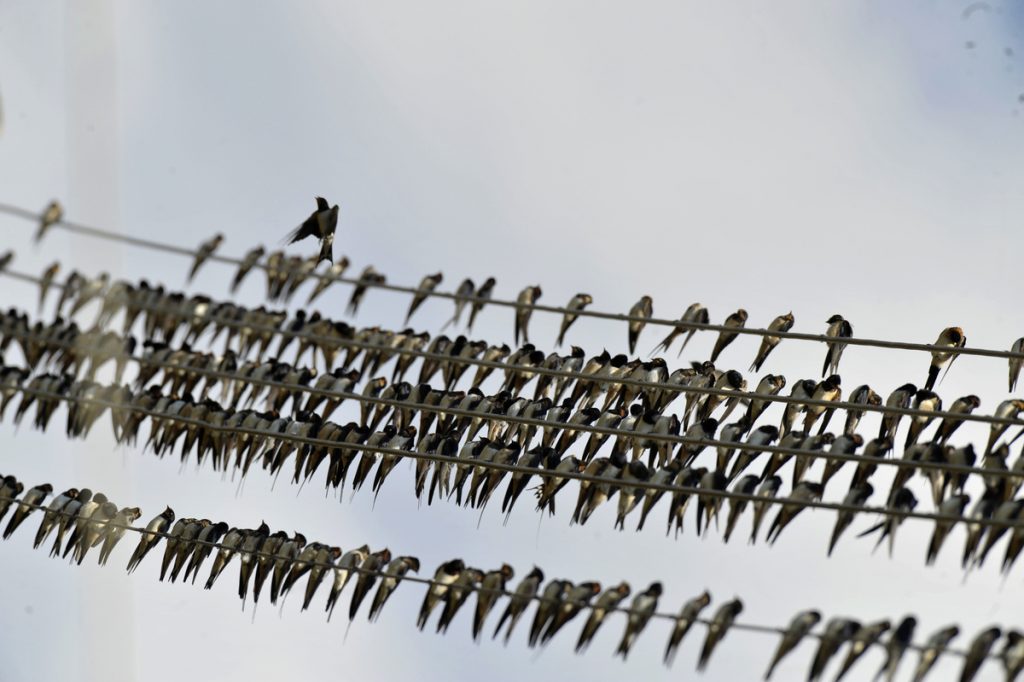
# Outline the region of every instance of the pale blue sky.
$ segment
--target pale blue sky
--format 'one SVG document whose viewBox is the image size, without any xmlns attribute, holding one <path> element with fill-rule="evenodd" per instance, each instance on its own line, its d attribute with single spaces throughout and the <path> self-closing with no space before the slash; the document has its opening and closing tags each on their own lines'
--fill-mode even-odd
<svg viewBox="0 0 1024 682">
<path fill-rule="evenodd" d="M 38 208 L 57 195 L 74 219 L 192 246 L 222 230 L 225 253 L 239 254 L 257 242 L 273 245 L 309 211 L 313 194 L 342 204 L 336 251 L 408 285 L 440 269 L 452 288 L 465 276 L 498 278 L 497 294 L 510 299 L 526 284 L 542 283 L 545 303 L 564 304 L 577 290 L 592 293 L 597 309 L 625 311 L 642 293 L 653 295 L 655 315 L 669 317 L 699 299 L 717 322 L 742 305 L 756 326 L 792 309 L 799 331 L 820 332 L 835 311 L 853 321 L 856 334 L 927 342 L 951 323 L 964 327 L 972 345 L 1005 348 L 1024 331 L 1018 312 L 1024 146 L 1017 97 L 1024 89 L 1024 68 L 1002 48 L 1024 55 L 1009 12 L 962 21 L 963 3 L 639 3 L 413 3 L 83 2 L 9 0 L 0 4 L 0 82 L 6 125 L 0 140 L 0 200 Z M 892 561 L 849 534 L 830 561 L 823 554 L 834 515 L 806 512 L 773 549 L 686 536 L 666 541 L 654 525 L 642 534 L 612 532 L 613 511 L 602 510 L 586 528 L 568 528 L 564 513 L 543 522 L 524 504 L 503 530 L 493 509 L 476 531 L 476 514 L 444 504 L 417 510 L 408 471 L 397 470 L 372 511 L 366 493 L 340 505 L 311 487 L 300 493 L 255 474 L 238 500 L 231 482 L 113 445 L 104 432 L 83 443 L 3 425 L 0 471 L 55 486 L 88 485 L 153 517 L 168 502 L 179 512 L 249 525 L 265 520 L 349 548 L 366 542 L 423 558 L 426 572 L 453 555 L 486 569 L 508 560 L 522 576 L 536 562 L 552 577 L 666 583 L 663 611 L 708 588 L 718 603 L 740 595 L 751 623 L 783 623 L 803 607 L 866 620 L 917 613 L 922 636 L 954 620 L 969 634 L 992 622 L 1011 625 L 1020 611 L 1019 568 L 1004 587 L 991 569 L 962 582 L 955 556 L 964 537 L 958 529 L 937 567 L 922 567 L 930 526 L 906 522 Z M 624 622 L 611 619 L 585 657 L 569 654 L 578 624 L 538 656 L 518 638 L 509 646 L 471 643 L 466 615 L 442 638 L 414 630 L 422 589 L 403 585 L 377 625 L 332 623 L 290 601 L 282 616 L 263 606 L 252 624 L 226 581 L 211 592 L 156 583 L 155 563 L 126 578 L 119 566 L 70 568 L 29 550 L 28 531 L 4 544 L 0 620 L 4 680 L 252 680 L 272 677 L 472 680 L 678 678 L 692 673 L 704 632 L 691 633 L 670 673 L 659 663 L 669 626 L 654 622 L 625 665 L 610 657 Z M 37 271 L 56 257 L 69 266 L 184 286 L 186 261 L 54 233 L 38 251 L 30 245 L 30 226 L 2 219 L 5 245 L 17 249 L 19 268 Z M 884 394 L 905 381 L 923 382 L 928 359 L 918 354 L 850 348 L 842 360 L 844 386 L 868 383 Z M 970 357 L 960 360 L 939 390 L 947 404 L 968 391 L 980 394 L 985 412 L 1007 397 L 1003 362 Z M 720 647 L 703 680 L 737 680 L 762 675 L 776 641 L 736 632 Z M 795 379 L 816 376 L 823 350 L 786 341 L 764 367 Z M 590 350 L 625 350 L 625 328 L 583 318 L 569 338 Z M 371 290 L 356 322 L 397 327 L 408 301 L 404 296 Z M 478 337 L 511 342 L 511 312 L 494 308 L 481 314 Z M 231 271 L 210 264 L 193 288 L 223 298 Z M 414 319 L 415 327 L 436 330 L 450 313 L 450 303 L 431 300 Z M 758 343 L 743 337 L 724 353 L 720 364 L 746 369 Z M 781 680 L 805 674 L 814 650 L 806 644 L 777 672 Z M 549 350 L 559 320 L 537 314 L 530 335 Z M 4 279 L 2 306 L 34 301 L 35 291 Z M 341 318 L 348 291 L 338 288 L 319 309 Z M 704 359 L 715 339 L 699 335 L 682 360 Z M 848 679 L 867 680 L 881 662 L 874 651 Z M 261 293 L 255 276 L 239 297 L 255 306 Z M 957 442 L 984 437 L 983 430 L 964 426 Z M 640 340 L 644 352 L 660 339 L 650 328 Z M 953 679 L 957 668 L 945 665 L 933 679 Z M 120 547 L 112 564 L 123 565 L 130 551 Z M 1000 679 L 991 665 L 979 679 Z M 925 509 L 924 481 L 914 481 Z"/>
</svg>

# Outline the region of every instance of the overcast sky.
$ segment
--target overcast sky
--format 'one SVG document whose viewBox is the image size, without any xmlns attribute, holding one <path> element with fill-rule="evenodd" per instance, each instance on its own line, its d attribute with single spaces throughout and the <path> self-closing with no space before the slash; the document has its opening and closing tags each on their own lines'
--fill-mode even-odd
<svg viewBox="0 0 1024 682">
<path fill-rule="evenodd" d="M 495 275 L 501 298 L 539 282 L 545 303 L 564 304 L 577 290 L 593 294 L 595 309 L 624 312 L 643 294 L 653 295 L 655 315 L 673 318 L 695 300 L 708 305 L 714 323 L 743 306 L 757 327 L 792 309 L 797 331 L 822 332 L 831 313 L 845 314 L 859 335 L 929 343 L 947 325 L 963 326 L 970 345 L 1005 349 L 1022 334 L 1019 275 L 1024 197 L 1021 16 L 997 2 L 964 20 L 966 2 L 724 3 L 429 3 L 72 2 L 9 0 L 0 4 L 0 83 L 5 123 L 0 139 L 0 200 L 36 209 L 58 196 L 72 219 L 192 247 L 220 230 L 226 254 L 238 255 L 259 242 L 273 246 L 309 212 L 318 193 L 342 205 L 335 253 L 351 257 L 354 273 L 371 262 L 394 283 L 415 284 L 426 272 L 444 271 L 446 288 Z M 969 636 L 988 624 L 1019 624 L 1021 568 L 1003 585 L 994 565 L 964 581 L 957 559 L 964 531 L 956 530 L 936 567 L 922 566 L 931 526 L 916 520 L 903 524 L 893 559 L 848 533 L 830 561 L 824 551 L 835 514 L 805 512 L 773 548 L 695 537 L 691 523 L 676 542 L 661 535 L 665 507 L 644 533 L 611 531 L 615 510 L 603 508 L 586 527 L 568 527 L 567 510 L 542 522 L 525 503 L 503 529 L 496 507 L 482 517 L 445 503 L 417 509 L 409 470 L 398 468 L 372 510 L 369 493 L 340 504 L 309 485 L 301 492 L 256 472 L 238 499 L 231 481 L 113 444 L 104 424 L 88 442 L 66 442 L 58 423 L 45 435 L 3 424 L 1 470 L 32 484 L 89 486 L 151 518 L 168 503 L 179 513 L 253 527 L 260 522 L 349 548 L 365 543 L 422 558 L 425 574 L 455 555 L 486 570 L 508 560 L 521 578 L 536 563 L 551 577 L 631 582 L 636 593 L 658 578 L 666 585 L 661 610 L 672 611 L 707 587 L 717 604 L 739 595 L 747 622 L 780 625 L 804 607 L 866 620 L 918 615 L 919 639 L 953 621 Z M 403 584 L 377 624 L 332 622 L 290 600 L 281 615 L 267 605 L 242 613 L 232 587 L 234 568 L 213 591 L 157 583 L 157 559 L 128 578 L 120 569 L 131 553 L 128 537 L 108 567 L 70 567 L 29 549 L 37 518 L 2 546 L 0 680 L 129 680 L 314 678 L 475 680 L 677 678 L 692 673 L 704 632 L 692 632 L 670 673 L 659 663 L 670 625 L 652 622 L 625 665 L 611 657 L 625 620 L 611 617 L 586 656 L 570 654 L 578 622 L 540 654 L 525 648 L 525 627 L 508 647 L 469 639 L 470 617 L 463 613 L 445 638 L 414 629 L 423 588 Z M 30 245 L 32 225 L 0 217 L 19 269 L 38 272 L 54 258 L 82 270 L 184 287 L 187 260 L 53 232 L 39 250 Z M 907 381 L 923 384 L 929 359 L 920 353 L 851 348 L 840 366 L 846 391 L 867 382 L 883 395 Z M 1005 362 L 965 356 L 938 389 L 945 402 L 976 392 L 987 414 L 1007 396 Z M 761 675 L 777 642 L 773 637 L 735 632 L 720 646 L 703 680 L 739 680 Z M 786 341 L 763 368 L 795 380 L 816 376 L 824 351 L 817 345 Z M 591 352 L 625 350 L 626 330 L 620 324 L 583 318 L 568 337 Z M 398 327 L 409 299 L 404 295 L 370 291 L 355 323 Z M 486 309 L 473 335 L 495 342 L 513 340 L 510 310 Z M 191 288 L 224 299 L 232 270 L 211 263 Z M 432 299 L 413 320 L 417 329 L 436 331 L 451 312 L 451 303 Z M 719 366 L 746 369 L 759 342 L 744 336 L 723 353 Z M 814 648 L 806 643 L 778 670 L 779 680 L 806 674 Z M 558 318 L 536 314 L 530 337 L 548 351 L 557 332 Z M 33 306 L 36 290 L 4 279 L 2 305 Z M 322 299 L 321 312 L 342 319 L 348 289 L 340 286 Z M 699 334 L 679 363 L 707 358 L 715 337 Z M 873 650 L 849 679 L 868 680 L 883 658 Z M 258 306 L 262 283 L 253 275 L 238 300 Z M 954 442 L 984 439 L 986 429 L 967 425 Z M 914 481 L 922 510 L 932 509 L 923 479 Z M 639 342 L 646 353 L 660 338 L 649 328 Z M 946 663 L 933 679 L 954 679 L 959 668 Z M 862 433 L 877 432 L 877 417 L 866 417 Z M 1001 679 L 991 663 L 978 679 Z M 850 471 L 829 488 L 838 497 Z"/>
</svg>

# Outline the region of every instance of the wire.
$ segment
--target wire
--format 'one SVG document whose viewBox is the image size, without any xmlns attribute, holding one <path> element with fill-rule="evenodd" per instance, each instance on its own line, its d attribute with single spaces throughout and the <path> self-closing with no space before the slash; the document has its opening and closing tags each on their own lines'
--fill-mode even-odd
<svg viewBox="0 0 1024 682">
<path fill-rule="evenodd" d="M 229 381 L 241 381 L 254 385 L 276 388 L 291 392 L 303 392 L 314 396 L 387 406 L 393 408 L 498 421 L 545 428 L 559 428 L 601 435 L 688 445 L 697 445 L 750 452 L 795 455 L 816 460 L 821 459 L 844 462 L 871 463 L 902 468 L 938 470 L 944 473 L 973 474 L 1002 478 L 1024 478 L 1024 473 L 1005 470 L 920 460 L 913 460 L 831 452 L 775 445 L 761 445 L 746 447 L 744 442 L 697 438 L 683 435 L 650 433 L 624 430 L 616 427 L 604 427 L 593 424 L 562 422 L 522 416 L 497 414 L 388 398 L 344 391 L 331 390 L 255 377 L 246 377 L 235 373 L 190 366 L 131 355 L 122 358 L 144 365 L 159 367 L 165 370 L 181 371 Z M 50 345 L 79 350 L 79 346 L 65 341 L 47 341 Z M 9 336 L 42 338 L 37 335 L 14 331 Z"/>
<path fill-rule="evenodd" d="M 605 312 L 587 309 L 573 310 L 564 307 L 521 303 L 517 301 L 487 298 L 485 304 L 559 314 L 570 313 L 579 317 L 588 317 L 626 322 L 640 322 L 652 325 L 673 327 L 682 330 L 702 330 L 826 343 L 836 343 L 838 339 L 824 335 L 709 324 Z M 948 355 L 970 355 L 1008 359 L 1024 359 L 1024 353 L 977 348 L 943 346 L 857 337 L 845 337 L 838 341 L 847 345 L 942 353 Z M 198 251 L 163 242 L 143 239 L 69 221 L 61 220 L 52 225 L 66 230 L 94 237 L 190 257 L 196 256 Z M 425 291 L 415 287 L 403 286 L 342 276 L 336 277 L 313 271 L 308 277 L 324 280 L 387 290 L 396 292 L 468 302 L 479 302 L 476 297 L 447 292 Z M 31 220 L 39 220 L 39 215 L 22 208 L 0 203 L 0 211 Z M 243 259 L 215 254 L 208 256 L 208 260 L 236 266 L 243 264 Z M 266 271 L 271 270 L 266 264 L 257 262 L 254 267 Z"/>
<path fill-rule="evenodd" d="M 219 542 L 196 539 L 189 540 L 196 546 L 205 546 L 214 549 L 227 549 L 235 553 L 241 553 L 278 560 L 283 557 L 260 549 L 244 552 L 237 547 L 231 547 Z M 131 531 L 143 535 L 165 539 L 175 538 L 170 532 L 152 530 L 108 520 L 103 526 Z M 738 630 L 766 634 L 785 635 L 788 629 L 784 627 L 736 622 L 730 627 Z M 506 589 L 487 588 L 482 585 L 467 584 L 459 587 L 471 592 L 517 598 L 521 599 L 525 596 Z M 450 584 L 428 578 L 406 575 L 398 578 L 398 582 L 407 581 L 421 585 L 450 587 Z M 20 504 L 33 509 L 48 511 L 58 516 L 74 518 L 76 514 L 59 510 L 50 510 L 48 505 L 30 503 L 14 500 L 11 505 Z M 351 572 L 383 578 L 396 578 L 383 571 L 366 569 L 359 566 L 350 568 Z M 546 597 L 539 591 L 529 597 L 529 601 L 544 602 L 559 604 L 559 600 Z M 336 569 L 337 565 L 327 562 L 320 562 L 315 560 L 303 561 L 306 566 Z M 654 612 L 651 617 L 675 622 L 679 617 L 675 614 L 664 612 Z M 632 607 L 615 606 L 604 609 L 608 612 L 634 613 Z M 939 651 L 962 657 L 967 654 L 958 649 L 943 647 Z M 710 618 L 697 617 L 693 621 L 708 626 L 714 624 Z M 806 636 L 821 640 L 825 637 L 825 633 L 811 632 Z M 923 651 L 929 647 L 922 645 L 909 644 L 908 648 L 917 651 Z M 999 658 L 995 654 L 990 654 L 989 658 Z M 885 646 L 880 642 L 873 642 L 878 646 Z M 592 609 L 591 604 L 585 606 Z"/>
<path fill-rule="evenodd" d="M 1024 419 L 960 413 L 938 410 L 934 411 L 843 401 L 834 401 L 724 389 L 657 382 L 621 377 L 600 376 L 574 371 L 552 369 L 539 366 L 521 365 L 461 356 L 455 356 L 409 348 L 393 347 L 352 338 L 332 337 L 233 319 L 213 312 L 205 312 L 204 319 L 229 328 L 267 332 L 283 337 L 302 339 L 340 348 L 357 348 L 365 350 L 383 351 L 393 356 L 409 356 L 443 362 L 458 363 L 506 371 L 520 371 L 532 374 L 580 380 L 593 383 L 632 386 L 684 394 L 689 393 L 767 402 L 821 407 L 906 416 L 918 416 L 938 419 L 947 417 L 965 421 L 1024 427 Z M 141 303 L 132 307 L 151 312 L 170 312 L 191 320 L 192 315 L 183 315 L 181 309 L 172 309 L 164 306 Z M 0 274 L 29 282 L 39 283 L 41 278 L 4 269 Z M 64 287 L 55 282 L 54 287 Z M 211 303 L 209 307 L 214 308 L 216 304 Z"/>
<path fill-rule="evenodd" d="M 788 498 L 768 497 L 725 490 L 718 490 L 645 481 L 624 481 L 620 479 L 570 471 L 562 471 L 473 459 L 462 459 L 455 457 L 373 445 L 335 441 L 247 427 L 215 424 L 189 417 L 162 413 L 151 409 L 96 398 L 64 395 L 27 387 L 18 387 L 22 392 L 57 400 L 99 406 L 117 410 L 135 412 L 159 419 L 208 429 L 218 432 L 260 436 L 274 440 L 284 440 L 323 448 L 363 451 L 403 458 L 407 458 L 501 471 L 508 473 L 526 473 L 544 478 L 566 479 L 611 484 L 638 490 L 679 493 L 732 500 L 838 511 L 845 511 L 958 523 L 963 522 L 977 525 L 1024 529 L 1024 519 L 1002 520 L 991 518 L 977 518 L 926 512 L 894 510 L 886 507 L 871 507 L 819 501 L 794 501 Z M 1001 472 L 997 470 L 988 473 L 995 475 Z"/>
</svg>

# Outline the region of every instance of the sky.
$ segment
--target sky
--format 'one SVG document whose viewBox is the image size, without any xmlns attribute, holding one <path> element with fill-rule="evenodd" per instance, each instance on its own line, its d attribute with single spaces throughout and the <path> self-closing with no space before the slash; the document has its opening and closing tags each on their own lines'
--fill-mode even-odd
<svg viewBox="0 0 1024 682">
<path fill-rule="evenodd" d="M 0 201 L 36 209 L 59 197 L 73 220 L 192 247 L 223 231 L 223 253 L 237 256 L 259 242 L 273 247 L 310 212 L 319 193 L 342 206 L 335 251 L 404 285 L 440 269 L 450 289 L 465 277 L 498 279 L 496 295 L 512 299 L 527 284 L 541 284 L 544 303 L 562 305 L 579 290 L 594 296 L 594 309 L 624 312 L 644 293 L 653 296 L 655 316 L 673 317 L 700 300 L 717 323 L 742 306 L 756 327 L 792 309 L 796 331 L 822 333 L 831 314 L 843 313 L 860 336 L 930 343 L 946 325 L 963 326 L 971 346 L 1005 349 L 1022 334 L 1017 277 L 1024 198 L 1021 10 L 996 2 L 964 19 L 965 2 L 737 3 L 580 2 L 294 3 L 8 0 L 0 4 L 0 86 L 5 118 L 0 140 Z M 366 543 L 421 557 L 425 575 L 451 557 L 488 570 L 507 560 L 522 577 L 536 563 L 551 577 L 666 585 L 660 610 L 673 611 L 706 588 L 718 604 L 739 595 L 749 623 L 784 624 L 801 608 L 868 621 L 917 614 L 920 638 L 953 621 L 969 636 L 992 623 L 1011 626 L 1021 608 L 1019 567 L 1005 583 L 992 565 L 965 578 L 956 559 L 964 531 L 957 529 L 936 566 L 923 567 L 930 524 L 906 521 L 892 558 L 849 533 L 830 560 L 824 552 L 835 514 L 806 511 L 772 548 L 698 537 L 611 531 L 614 510 L 602 508 L 586 527 L 569 527 L 564 512 L 542 522 L 523 504 L 503 529 L 496 508 L 482 516 L 444 503 L 418 509 L 405 468 L 396 471 L 374 506 L 366 493 L 341 502 L 253 475 L 239 497 L 232 481 L 116 444 L 102 429 L 87 441 L 67 442 L 57 427 L 44 434 L 0 424 L 0 469 L 27 482 L 99 488 L 120 505 L 139 505 L 146 521 L 164 508 L 252 528 L 261 521 L 349 548 Z M 278 676 L 476 680 L 678 678 L 695 665 L 704 632 L 689 635 L 671 671 L 659 662 L 670 625 L 652 622 L 625 664 L 611 657 L 625 619 L 611 617 L 585 656 L 570 653 L 579 623 L 539 653 L 526 648 L 524 628 L 509 646 L 472 642 L 465 613 L 444 637 L 414 629 L 423 588 L 403 584 L 377 624 L 330 622 L 296 605 L 241 611 L 228 579 L 211 590 L 158 583 L 155 561 L 128 577 L 116 566 L 131 554 L 127 538 L 108 568 L 67 566 L 32 550 L 25 529 L 3 545 L 0 622 L 3 680 L 254 680 Z M 187 260 L 55 231 L 36 249 L 30 224 L 3 217 L 3 246 L 17 251 L 16 268 L 37 273 L 51 261 L 227 298 L 232 269 L 212 263 L 186 288 Z M 867 383 L 880 393 L 926 378 L 927 355 L 851 347 L 840 366 L 845 388 Z M 945 403 L 976 392 L 986 414 L 1008 396 L 1004 361 L 964 356 L 938 389 Z M 766 668 L 776 638 L 734 631 L 719 647 L 703 680 L 752 679 Z M 794 380 L 815 377 L 824 349 L 786 340 L 763 368 Z M 568 339 L 590 351 L 625 351 L 626 329 L 615 322 L 581 318 Z M 397 328 L 409 301 L 405 295 L 371 290 L 353 323 Z M 483 311 L 473 337 L 511 343 L 512 311 L 494 307 Z M 431 299 L 413 319 L 415 328 L 436 331 L 451 313 L 451 302 Z M 719 366 L 746 369 L 759 341 L 743 336 L 723 353 Z M 37 292 L 27 285 L 4 279 L 0 304 L 33 307 Z M 778 680 L 806 674 L 814 648 L 806 643 L 778 669 Z M 537 313 L 530 338 L 550 351 L 560 320 Z M 715 337 L 700 333 L 672 367 L 708 357 Z M 321 299 L 320 312 L 342 319 L 349 290 L 340 286 Z M 883 658 L 873 650 L 847 679 L 868 680 Z M 261 304 L 261 283 L 256 275 L 237 294 L 244 305 Z M 984 439 L 985 427 L 964 425 L 954 443 Z M 931 510 L 924 480 L 914 480 L 922 510 Z M 650 327 L 639 340 L 644 353 L 661 339 Z M 931 679 L 955 679 L 959 669 L 946 662 Z M 864 418 L 863 433 L 877 431 L 877 416 Z M 990 663 L 977 679 L 1002 679 Z"/>
</svg>

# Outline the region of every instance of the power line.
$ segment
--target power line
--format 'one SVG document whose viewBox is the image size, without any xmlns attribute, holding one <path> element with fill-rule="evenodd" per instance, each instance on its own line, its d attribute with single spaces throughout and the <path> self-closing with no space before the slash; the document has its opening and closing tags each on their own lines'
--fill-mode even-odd
<svg viewBox="0 0 1024 682">
<path fill-rule="evenodd" d="M 581 317 L 589 317 L 624 322 L 641 322 L 652 325 L 672 327 L 683 330 L 699 330 L 827 343 L 841 342 L 847 345 L 941 353 L 949 355 L 969 355 L 1009 359 L 1024 359 L 1024 353 L 977 348 L 944 346 L 858 337 L 845 337 L 838 339 L 821 334 L 776 331 L 765 329 L 728 326 L 597 311 L 588 309 L 578 310 L 540 304 L 524 304 L 517 301 L 489 298 L 484 304 L 563 315 L 569 313 Z M 199 252 L 168 243 L 134 237 L 83 224 L 62 220 L 52 225 L 80 234 L 189 257 L 194 257 Z M 312 271 L 310 278 L 380 289 L 402 293 L 469 302 L 480 301 L 474 295 L 466 296 L 451 292 L 427 291 L 417 288 L 342 276 L 336 277 Z M 0 211 L 31 220 L 39 220 L 39 214 L 12 205 L 0 204 Z M 215 254 L 208 256 L 208 260 L 236 266 L 243 264 L 243 259 Z M 265 263 L 257 262 L 254 267 L 266 271 L 271 270 Z"/>
<path fill-rule="evenodd" d="M 403 458 L 408 458 L 501 471 L 508 473 L 526 473 L 544 478 L 566 479 L 611 484 L 638 490 L 678 493 L 733 500 L 862 513 L 958 523 L 963 522 L 972 524 L 1010 528 L 1024 528 L 1024 519 L 1004 520 L 989 518 L 976 518 L 927 512 L 893 510 L 886 507 L 869 507 L 819 501 L 794 501 L 788 498 L 768 497 L 725 490 L 719 490 L 646 481 L 625 481 L 621 479 L 570 471 L 561 471 L 475 459 L 461 459 L 457 457 L 366 444 L 335 441 L 247 427 L 216 424 L 193 418 L 159 412 L 148 408 L 89 397 L 63 395 L 27 387 L 18 387 L 22 392 L 52 399 L 140 413 L 160 420 L 171 421 L 221 432 L 260 436 L 274 440 L 284 440 L 323 448 L 363 451 Z M 987 474 L 1018 476 L 1009 472 L 994 470 Z M 810 455 L 810 452 L 796 450 L 796 454 Z"/>
<path fill-rule="evenodd" d="M 218 542 L 195 538 L 188 541 L 197 546 L 204 546 L 213 549 L 227 549 L 235 553 L 242 553 L 277 560 L 283 557 L 259 549 L 247 551 Z M 121 523 L 111 520 L 104 522 L 104 526 L 130 531 L 142 535 L 164 539 L 178 539 L 169 532 L 152 530 Z M 788 631 L 785 627 L 735 622 L 730 627 L 738 630 L 767 634 L 783 635 Z M 460 585 L 459 588 L 476 593 L 518 598 L 525 596 L 506 589 L 496 589 L 473 584 Z M 430 586 L 452 587 L 448 583 L 406 574 L 398 578 L 399 582 L 405 581 Z M 383 571 L 367 569 L 360 566 L 346 568 L 352 572 L 382 578 L 397 578 Z M 565 603 L 555 599 L 545 597 L 539 590 L 528 598 L 532 602 Z M 338 565 L 313 560 L 303 560 L 304 565 L 334 570 Z M 32 509 L 50 511 L 48 505 L 31 503 L 15 500 L 12 505 L 19 504 Z M 678 615 L 666 612 L 654 612 L 651 617 L 676 622 Z M 604 611 L 634 614 L 632 607 L 615 606 L 606 608 Z M 938 651 L 962 657 L 967 653 L 954 648 L 944 647 Z M 52 510 L 53 515 L 74 518 L 75 514 L 61 510 Z M 693 621 L 708 626 L 714 624 L 710 618 L 697 617 Z M 918 652 L 927 649 L 926 645 L 911 644 L 907 647 Z M 824 638 L 825 633 L 810 632 L 806 635 L 819 640 Z M 591 610 L 594 605 L 588 604 L 584 607 Z M 879 642 L 873 642 L 878 646 L 884 646 Z M 999 658 L 990 654 L 989 658 Z"/>
<path fill-rule="evenodd" d="M 493 361 L 465 356 L 455 356 L 410 348 L 393 347 L 352 338 L 332 337 L 251 322 L 237 320 L 209 311 L 203 314 L 203 319 L 226 327 L 271 333 L 276 336 L 302 339 L 340 348 L 357 348 L 365 350 L 383 351 L 393 356 L 409 356 L 425 359 L 464 364 L 507 371 L 521 371 L 533 374 L 605 384 L 612 384 L 667 391 L 680 394 L 690 393 L 747 400 L 851 410 L 859 412 L 875 412 L 894 415 L 926 417 L 940 419 L 948 417 L 963 421 L 1024 427 L 1024 419 L 960 413 L 938 410 L 932 411 L 836 400 L 832 401 L 808 398 L 676 384 L 665 382 L 654 382 L 630 378 L 588 374 L 575 371 L 553 369 L 540 366 L 509 364 L 505 361 Z M 141 303 L 132 305 L 140 310 L 155 312 L 172 312 L 184 319 L 193 317 L 179 309 Z M 35 276 L 4 269 L 0 275 L 38 284 L 40 279 Z M 58 283 L 52 283 L 56 287 L 63 287 Z"/>
</svg>

